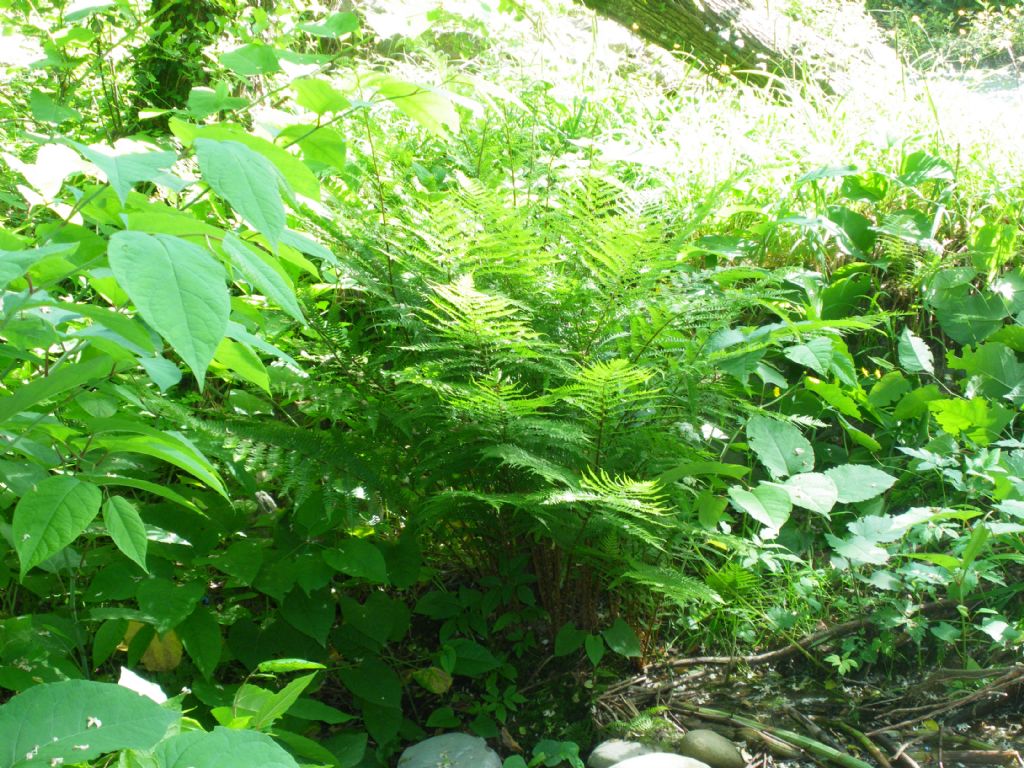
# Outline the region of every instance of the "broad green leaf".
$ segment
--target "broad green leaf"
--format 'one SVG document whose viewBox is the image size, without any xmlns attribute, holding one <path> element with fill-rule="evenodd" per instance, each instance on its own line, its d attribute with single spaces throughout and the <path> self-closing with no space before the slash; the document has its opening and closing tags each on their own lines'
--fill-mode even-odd
<svg viewBox="0 0 1024 768">
<path fill-rule="evenodd" d="M 806 342 L 793 345 L 783 350 L 784 355 L 795 363 L 811 369 L 823 377 L 827 375 L 833 363 L 834 349 L 832 341 L 825 337 L 817 337 Z"/>
<path fill-rule="evenodd" d="M 621 618 L 617 618 L 609 628 L 603 630 L 601 634 L 611 650 L 621 656 L 633 658 L 640 657 L 642 653 L 639 639 L 633 629 Z"/>
<path fill-rule="evenodd" d="M 33 117 L 38 121 L 51 123 L 58 125 L 69 120 L 81 120 L 81 113 L 74 109 L 58 103 L 48 94 L 34 88 L 29 93 L 29 107 Z"/>
<path fill-rule="evenodd" d="M 1013 260 L 1016 249 L 1018 228 L 1010 224 L 987 224 L 977 229 L 971 239 L 970 251 L 973 265 L 977 269 L 991 278 L 998 274 L 1006 264 Z"/>
<path fill-rule="evenodd" d="M 259 710 L 254 715 L 249 727 L 255 730 L 264 730 L 285 714 L 314 679 L 317 673 L 313 673 L 297 678 L 290 682 L 281 690 L 264 701 Z"/>
<path fill-rule="evenodd" d="M 442 137 L 448 135 L 448 130 L 457 134 L 460 129 L 459 115 L 449 97 L 443 93 L 430 87 L 401 80 L 383 73 L 372 73 L 363 79 L 363 83 L 376 89 L 379 95 L 389 100 L 399 109 L 432 133 Z"/>
<path fill-rule="evenodd" d="M 243 539 L 233 543 L 222 553 L 217 555 L 212 561 L 213 566 L 229 575 L 245 586 L 251 585 L 257 576 L 262 566 L 264 547 L 260 542 L 252 539 Z"/>
<path fill-rule="evenodd" d="M 131 477 L 121 476 L 114 474 L 101 474 L 93 475 L 86 473 L 82 473 L 77 476 L 83 480 L 87 480 L 98 486 L 129 487 L 142 490 L 180 505 L 201 516 L 206 514 L 190 500 L 162 484 Z"/>
<path fill-rule="evenodd" d="M 122 749 L 152 749 L 180 718 L 180 713 L 163 707 L 151 700 L 116 684 L 76 680 L 34 686 L 12 698 L 0 708 L 0 768 L 31 768 L 35 766 L 76 765 Z"/>
<path fill-rule="evenodd" d="M 189 94 L 186 106 L 191 115 L 200 120 L 220 111 L 229 111 L 244 107 L 249 103 L 247 99 L 239 97 L 234 97 L 229 94 L 227 84 L 222 81 L 217 83 L 214 89 L 203 87 L 193 87 Z"/>
<path fill-rule="evenodd" d="M 746 430 L 749 446 L 775 479 L 781 479 L 793 474 L 812 471 L 814 464 L 814 456 L 812 446 L 795 425 L 756 414 L 747 421 Z"/>
<path fill-rule="evenodd" d="M 911 385 L 900 371 L 891 371 L 885 375 L 873 385 L 868 394 L 867 400 L 870 405 L 876 408 L 885 407 L 899 400 L 911 390 Z"/>
<path fill-rule="evenodd" d="M 889 558 L 889 553 L 875 542 L 861 536 L 853 536 L 848 539 L 840 539 L 831 534 L 826 534 L 826 539 L 837 553 L 854 565 L 881 565 L 887 562 Z"/>
<path fill-rule="evenodd" d="M 339 732 L 330 737 L 327 741 L 328 745 L 339 761 L 339 768 L 356 768 L 361 765 L 366 752 L 368 737 L 366 732 Z M 459 727 L 460 721 L 452 714 L 451 719 L 455 721 L 453 726 L 450 720 L 447 725 L 435 726 L 439 727 Z"/>
<path fill-rule="evenodd" d="M 161 768 L 255 768 L 299 768 L 299 764 L 269 736 L 252 730 L 240 730 L 218 727 L 211 732 L 190 731 L 176 735 L 160 743 L 154 753 Z"/>
<path fill-rule="evenodd" d="M 470 677 L 480 677 L 500 667 L 502 662 L 491 653 L 488 649 L 476 642 L 465 638 L 456 638 L 445 644 L 455 651 L 455 663 L 452 673 Z"/>
<path fill-rule="evenodd" d="M 236 73 L 245 77 L 275 73 L 281 70 L 276 49 L 269 46 L 256 43 L 249 43 L 219 56 L 221 64 Z"/>
<path fill-rule="evenodd" d="M 188 440 L 178 433 L 160 431 L 141 423 L 134 425 L 111 419 L 91 422 L 97 428 L 105 431 L 92 434 L 83 444 L 83 448 L 113 453 L 122 452 L 146 455 L 165 461 L 189 473 L 227 499 L 227 491 L 217 471 L 206 457 Z M 116 434 L 119 432 L 131 432 L 135 434 Z"/>
<path fill-rule="evenodd" d="M 869 434 L 853 426 L 840 416 L 840 423 L 846 433 L 854 443 L 873 452 L 881 451 L 882 445 Z"/>
<path fill-rule="evenodd" d="M 273 356 L 285 363 L 295 371 L 300 373 L 303 369 L 294 359 L 275 346 L 267 342 L 262 338 L 249 333 L 242 325 L 231 320 L 228 324 L 227 335 L 228 337 Z"/>
<path fill-rule="evenodd" d="M 315 170 L 331 168 L 337 170 L 345 169 L 347 159 L 345 139 L 340 132 L 329 126 L 314 126 L 298 125 L 289 127 L 280 133 L 278 138 L 291 140 L 297 143 L 306 162 Z M 333 260 L 332 254 L 329 260 Z"/>
<path fill-rule="evenodd" d="M 963 349 L 960 358 L 951 353 L 947 356 L 950 369 L 963 370 L 968 377 L 974 377 L 971 382 L 973 390 L 979 394 L 992 399 L 1005 398 L 1018 407 L 1024 402 L 1024 366 L 1019 361 L 1014 351 L 1004 344 L 996 342 L 986 342 L 973 349 Z"/>
<path fill-rule="evenodd" d="M 271 732 L 276 741 L 281 742 L 289 750 L 293 756 L 302 760 L 304 766 L 320 766 L 336 768 L 340 768 L 340 762 L 334 753 L 321 745 L 319 737 L 315 740 L 289 730 L 275 729 Z"/>
<path fill-rule="evenodd" d="M 351 538 L 343 541 L 331 549 L 324 550 L 323 555 L 324 561 L 335 570 L 355 578 L 360 578 L 372 583 L 387 584 L 388 580 L 386 562 L 380 550 L 370 542 L 360 539 Z"/>
<path fill-rule="evenodd" d="M 927 181 L 948 181 L 954 178 L 953 169 L 947 161 L 919 150 L 904 157 L 898 178 L 900 182 L 908 186 L 917 186 Z"/>
<path fill-rule="evenodd" d="M 291 86 L 296 94 L 296 102 L 301 106 L 318 115 L 344 111 L 352 105 L 347 96 L 325 80 L 314 78 L 302 78 L 292 82 Z"/>
<path fill-rule="evenodd" d="M 916 418 L 928 413 L 928 404 L 932 401 L 941 399 L 942 395 L 936 384 L 930 384 L 923 387 L 913 389 L 901 398 L 893 410 L 893 415 L 896 419 L 901 420 Z"/>
<path fill-rule="evenodd" d="M 605 643 L 600 635 L 588 635 L 585 640 L 584 644 L 587 657 L 595 668 L 599 665 L 605 653 Z"/>
<path fill-rule="evenodd" d="M 79 243 L 58 243 L 36 248 L 20 250 L 0 250 L 0 289 L 4 288 L 12 281 L 24 275 L 33 265 L 46 258 L 53 256 L 68 256 L 78 248 Z"/>
<path fill-rule="evenodd" d="M 900 337 L 898 352 L 900 364 L 903 370 L 912 373 L 934 373 L 933 355 L 926 343 L 919 337 L 911 331 L 909 327 L 905 327 Z"/>
<path fill-rule="evenodd" d="M 113 362 L 109 357 L 101 356 L 86 361 L 55 367 L 47 376 L 34 379 L 27 384 L 16 389 L 12 395 L 0 397 L 0 425 L 9 420 L 17 414 L 53 397 L 89 383 L 105 378 L 113 372 Z"/>
<path fill-rule="evenodd" d="M 46 470 L 39 466 L 22 461 L 20 462 L 8 461 L 0 459 L 0 481 L 12 492 L 19 497 L 31 492 L 32 488 L 48 476 Z"/>
<path fill-rule="evenodd" d="M 846 504 L 866 501 L 882 494 L 895 484 L 896 478 L 881 470 L 871 466 L 865 465 L 845 464 L 826 470 L 825 475 L 834 482 L 838 492 L 838 502 Z"/>
<path fill-rule="evenodd" d="M 337 257 L 327 248 L 303 233 L 286 230 L 282 237 L 282 242 L 300 252 L 321 260 L 333 266 L 339 265 Z"/>
<path fill-rule="evenodd" d="M 224 198 L 244 220 L 265 236 L 275 248 L 285 227 L 285 212 L 279 190 L 279 175 L 274 165 L 260 154 L 237 141 L 219 141 L 201 138 L 193 141 L 203 178 L 217 194 Z"/>
<path fill-rule="evenodd" d="M 232 141 L 243 145 L 271 162 L 289 188 L 296 193 L 315 200 L 320 199 L 320 185 L 316 175 L 297 157 L 289 152 L 283 147 L 250 133 L 241 125 L 230 123 L 223 123 L 212 125 L 198 125 L 172 119 L 169 124 L 172 131 L 187 147 L 193 145 L 196 139 L 206 139 L 218 141 Z"/>
<path fill-rule="evenodd" d="M 750 491 L 736 486 L 729 488 L 729 496 L 732 503 L 738 510 L 747 514 L 770 530 L 777 532 L 788 520 L 792 511 L 792 501 L 785 487 L 773 484 L 762 483 Z M 768 536 L 763 532 L 761 536 Z"/>
<path fill-rule="evenodd" d="M 288 711 L 289 716 L 300 719 L 325 723 L 331 725 L 343 724 L 354 720 L 355 716 L 334 707 L 312 698 L 300 698 Z M 315 668 L 326 668 L 321 665 Z"/>
<path fill-rule="evenodd" d="M 408 619 L 404 605 L 394 602 L 379 592 L 374 592 L 362 603 L 344 594 L 338 600 L 346 627 L 360 633 L 372 641 L 378 648 L 382 648 L 390 640 L 403 635 Z"/>
<path fill-rule="evenodd" d="M 805 388 L 812 391 L 826 403 L 840 413 L 853 418 L 863 418 L 855 400 L 846 393 L 838 384 L 820 381 L 810 377 L 805 377 Z"/>
<path fill-rule="evenodd" d="M 148 542 L 145 526 L 135 506 L 123 496 L 111 496 L 103 506 L 103 519 L 108 533 L 120 551 L 147 572 L 146 557 Z"/>
<path fill-rule="evenodd" d="M 385 707 L 363 700 L 361 704 L 361 712 L 365 728 L 370 737 L 380 744 L 394 742 L 397 738 L 403 722 L 403 714 L 401 709 L 397 707 Z"/>
<path fill-rule="evenodd" d="M 935 316 L 944 332 L 955 341 L 963 345 L 976 344 L 988 338 L 1002 326 L 1005 318 L 1010 314 L 1003 298 L 999 295 L 987 292 L 976 293 L 969 286 L 960 286 L 947 292 L 942 304 L 934 304 Z"/>
<path fill-rule="evenodd" d="M 269 299 L 275 303 L 302 325 L 305 321 L 295 295 L 295 289 L 287 275 L 273 266 L 259 253 L 254 251 L 233 232 L 228 232 L 223 239 L 223 245 L 232 262 L 250 284 L 259 290 Z"/>
<path fill-rule="evenodd" d="M 962 567 L 965 569 L 971 566 L 975 561 L 989 539 L 991 534 L 990 529 L 983 524 L 978 524 L 974 528 L 970 539 L 962 555 Z"/>
<path fill-rule="evenodd" d="M 71 144 L 103 172 L 123 205 L 134 184 L 142 181 L 153 182 L 161 182 L 168 178 L 171 166 L 178 160 L 175 152 L 160 150 L 151 144 L 131 139 L 119 139 L 113 147 L 101 144 L 95 144 L 87 146 L 75 142 Z"/>
<path fill-rule="evenodd" d="M 825 474 L 810 472 L 790 476 L 783 484 L 791 499 L 793 504 L 828 517 L 831 510 L 838 500 L 838 489 L 834 481 Z"/>
<path fill-rule="evenodd" d="M 146 615 L 155 619 L 154 627 L 158 633 L 164 634 L 175 628 L 191 615 L 205 593 L 204 583 L 196 581 L 181 585 L 167 579 L 151 578 L 142 582 L 136 591 L 136 598 L 140 610 Z"/>
<path fill-rule="evenodd" d="M 750 468 L 741 465 L 714 461 L 699 461 L 695 462 L 687 462 L 664 472 L 658 478 L 662 484 L 674 482 L 682 478 L 707 475 L 726 477 L 739 479 L 750 473 Z"/>
<path fill-rule="evenodd" d="M 96 486 L 70 476 L 50 476 L 39 482 L 34 490 L 22 497 L 15 508 L 12 525 L 14 544 L 21 563 L 20 576 L 24 577 L 25 573 L 72 543 L 98 514 L 103 496 Z"/>
<path fill-rule="evenodd" d="M 111 237 L 108 251 L 111 268 L 119 283 L 123 287 L 142 316 L 175 350 L 191 368 L 202 388 L 207 368 L 226 330 L 230 308 L 229 296 L 224 269 L 207 251 L 187 241 L 168 235 L 151 235 L 135 232 L 118 232 Z"/>
<path fill-rule="evenodd" d="M 323 664 L 300 659 L 274 659 L 262 662 L 257 667 L 257 671 L 265 673 L 276 674 L 288 673 L 298 671 L 319 670 L 327 668 Z"/>
<path fill-rule="evenodd" d="M 188 618 L 178 626 L 176 630 L 187 653 L 206 680 L 210 681 L 222 655 L 222 642 L 220 626 L 212 612 L 203 606 L 198 606 Z"/>
<path fill-rule="evenodd" d="M 353 12 L 340 12 L 332 14 L 320 22 L 311 22 L 299 24 L 298 29 L 319 37 L 338 38 L 358 30 L 360 26 L 359 17 Z"/>
<path fill-rule="evenodd" d="M 158 355 L 150 357 L 141 357 L 137 360 L 162 393 L 181 382 L 183 376 L 181 371 L 173 362 Z"/>
<path fill-rule="evenodd" d="M 217 241 L 224 235 L 224 229 L 209 224 L 197 218 L 188 211 L 179 211 L 162 206 L 151 205 L 147 210 L 123 214 L 129 230 L 143 232 L 150 234 L 167 234 L 189 239 L 197 244 L 203 245 L 208 238 Z"/>
<path fill-rule="evenodd" d="M 224 338 L 218 347 L 213 362 L 231 371 L 243 380 L 253 384 L 271 395 L 269 375 L 261 359 L 246 345 L 229 338 Z"/>
<path fill-rule="evenodd" d="M 940 427 L 947 433 L 955 437 L 963 433 L 978 445 L 985 445 L 999 438 L 1003 429 L 1013 418 L 1013 412 L 995 402 L 991 402 L 981 396 L 968 399 L 939 399 L 929 402 L 927 407 L 935 417 Z"/>
<path fill-rule="evenodd" d="M 83 336 L 93 337 L 98 335 L 96 326 L 98 325 L 121 338 L 118 343 L 135 354 L 142 355 L 154 353 L 160 343 L 159 339 L 141 319 L 124 315 L 105 307 L 79 303 L 54 303 L 54 305 L 74 312 L 92 321 L 93 327 L 79 332 Z"/>
<path fill-rule="evenodd" d="M 304 634 L 314 639 L 322 646 L 326 646 L 327 638 L 336 621 L 338 606 L 328 587 L 307 594 L 302 588 L 296 587 L 285 597 L 279 609 L 281 616 L 290 624 Z"/>
<path fill-rule="evenodd" d="M 363 700 L 385 708 L 398 709 L 401 703 L 401 681 L 393 669 L 378 658 L 368 657 L 357 666 L 339 670 L 338 676 L 351 693 Z"/>
</svg>

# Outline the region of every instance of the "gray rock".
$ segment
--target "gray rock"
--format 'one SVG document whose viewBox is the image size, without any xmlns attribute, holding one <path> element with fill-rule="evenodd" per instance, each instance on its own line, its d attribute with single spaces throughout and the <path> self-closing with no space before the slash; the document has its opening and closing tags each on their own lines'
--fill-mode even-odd
<svg viewBox="0 0 1024 768">
<path fill-rule="evenodd" d="M 631 757 L 653 753 L 655 750 L 638 742 L 627 741 L 618 739 L 611 739 L 603 742 L 593 749 L 587 761 L 588 768 L 609 768 Z"/>
<path fill-rule="evenodd" d="M 710 768 L 707 764 L 689 757 L 660 752 L 632 757 L 616 764 L 611 768 Z"/>
<path fill-rule="evenodd" d="M 461 733 L 449 733 L 427 739 L 406 749 L 402 754 L 398 762 L 398 768 L 501 768 L 501 761 L 497 753 L 488 747 L 484 739 Z"/>
<path fill-rule="evenodd" d="M 714 731 L 703 729 L 695 729 L 686 733 L 676 747 L 680 753 L 704 762 L 712 768 L 745 768 L 746 762 L 737 748 L 732 742 Z"/>
</svg>

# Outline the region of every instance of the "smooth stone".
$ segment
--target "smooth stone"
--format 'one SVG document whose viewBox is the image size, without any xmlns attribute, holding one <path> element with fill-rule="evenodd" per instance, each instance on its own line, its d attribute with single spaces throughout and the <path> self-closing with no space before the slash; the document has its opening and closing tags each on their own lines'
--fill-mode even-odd
<svg viewBox="0 0 1024 768">
<path fill-rule="evenodd" d="M 600 743 L 591 753 L 587 761 L 587 768 L 609 768 L 629 758 L 655 752 L 655 750 L 641 743 L 617 739 L 611 739 Z"/>
<path fill-rule="evenodd" d="M 677 750 L 682 754 L 704 762 L 712 768 L 745 768 L 746 762 L 737 748 L 732 742 L 714 731 L 706 729 L 695 729 L 686 733 L 676 746 Z"/>
<path fill-rule="evenodd" d="M 461 733 L 449 733 L 427 739 L 404 750 L 398 762 L 398 768 L 501 768 L 501 761 L 496 752 L 488 747 L 484 739 Z"/>
<path fill-rule="evenodd" d="M 692 758 L 674 754 L 658 752 L 632 757 L 616 764 L 610 768 L 711 768 L 707 764 Z"/>
</svg>

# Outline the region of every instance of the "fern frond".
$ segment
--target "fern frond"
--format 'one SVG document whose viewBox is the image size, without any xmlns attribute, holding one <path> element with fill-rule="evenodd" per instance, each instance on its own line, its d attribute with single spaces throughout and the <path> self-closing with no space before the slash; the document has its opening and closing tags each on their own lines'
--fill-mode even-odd
<svg viewBox="0 0 1024 768">
<path fill-rule="evenodd" d="M 552 484 L 562 485 L 570 488 L 577 487 L 577 477 L 568 469 L 514 445 L 497 445 L 485 450 L 484 455 L 491 458 L 496 458 L 504 465 L 524 470 Z"/>
<path fill-rule="evenodd" d="M 587 472 L 581 477 L 578 489 L 569 489 L 549 494 L 540 498 L 543 506 L 578 505 L 589 507 L 594 511 L 593 522 L 600 528 L 609 528 L 659 550 L 664 547 L 664 531 L 672 526 L 669 517 L 670 510 L 658 484 L 652 481 L 638 481 L 624 476 L 612 477 L 601 470 L 597 473 Z"/>
<path fill-rule="evenodd" d="M 635 561 L 630 561 L 630 566 L 622 578 L 643 586 L 685 608 L 695 603 L 723 603 L 722 598 L 710 585 L 692 577 L 687 576 L 678 571 Z"/>
<path fill-rule="evenodd" d="M 578 370 L 574 376 L 574 382 L 562 391 L 565 400 L 583 411 L 596 423 L 607 422 L 623 411 L 651 400 L 657 395 L 657 391 L 645 387 L 651 376 L 650 372 L 623 359 L 615 359 L 607 362 L 599 361 Z"/>
<path fill-rule="evenodd" d="M 529 326 L 527 308 L 503 296 L 477 290 L 471 275 L 465 275 L 451 284 L 433 286 L 434 295 L 430 297 L 431 307 L 421 311 L 434 330 L 449 340 L 468 349 L 491 354 L 498 352 L 525 358 L 536 358 L 539 353 L 539 335 Z"/>
<path fill-rule="evenodd" d="M 739 596 L 754 590 L 760 582 L 760 578 L 752 571 L 735 563 L 728 563 L 721 568 L 710 572 L 705 577 L 707 585 L 720 594 Z"/>
</svg>

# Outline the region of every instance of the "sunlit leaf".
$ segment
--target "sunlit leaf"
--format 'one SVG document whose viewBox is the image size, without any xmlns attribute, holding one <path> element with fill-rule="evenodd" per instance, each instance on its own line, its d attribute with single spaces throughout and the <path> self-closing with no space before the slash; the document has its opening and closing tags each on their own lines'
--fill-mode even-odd
<svg viewBox="0 0 1024 768">
<path fill-rule="evenodd" d="M 810 443 L 794 424 L 763 416 L 755 415 L 748 420 L 746 430 L 749 446 L 775 479 L 781 479 L 793 474 L 808 472 L 814 468 L 814 454 Z"/>
<path fill-rule="evenodd" d="M 20 573 L 22 577 L 31 569 L 73 542 L 99 513 L 102 496 L 100 490 L 94 485 L 69 476 L 50 476 L 40 481 L 34 489 L 20 499 L 14 511 L 12 526 L 15 547 L 21 563 Z"/>
<path fill-rule="evenodd" d="M 194 144 L 204 180 L 222 197 L 252 226 L 266 236 L 272 245 L 276 244 L 285 228 L 285 212 L 278 187 L 279 177 L 274 165 L 259 153 L 236 141 L 219 141 L 201 138 L 195 140 Z"/>
<path fill-rule="evenodd" d="M 230 307 L 224 269 L 207 251 L 185 240 L 167 235 L 152 235 L 136 232 L 118 232 L 111 237 L 108 252 L 111 268 L 143 318 L 167 341 L 190 367 L 202 387 L 207 368 L 226 330 Z"/>
</svg>

